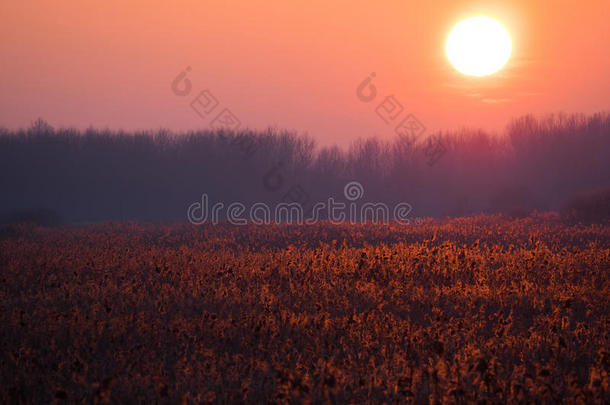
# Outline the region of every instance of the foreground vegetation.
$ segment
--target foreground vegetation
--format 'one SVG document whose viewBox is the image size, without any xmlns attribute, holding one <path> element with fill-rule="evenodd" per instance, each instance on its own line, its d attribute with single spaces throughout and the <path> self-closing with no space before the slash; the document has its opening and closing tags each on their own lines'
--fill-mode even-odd
<svg viewBox="0 0 610 405">
<path fill-rule="evenodd" d="M 126 403 L 183 402 L 258 403 L 262 402 L 361 403 L 523 403 L 538 402 L 607 403 L 609 397 L 610 347 L 610 227 L 599 225 L 565 225 L 552 213 L 517 219 L 487 216 L 395 226 L 354 225 L 278 226 L 252 227 L 123 224 L 51 229 L 16 226 L 4 230 L 0 250 L 0 402 L 5 403 Z"/>
</svg>

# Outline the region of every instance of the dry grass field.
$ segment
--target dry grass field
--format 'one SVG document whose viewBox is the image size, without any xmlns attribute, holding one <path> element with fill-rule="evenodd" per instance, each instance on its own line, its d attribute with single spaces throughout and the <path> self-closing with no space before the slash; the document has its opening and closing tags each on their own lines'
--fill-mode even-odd
<svg viewBox="0 0 610 405">
<path fill-rule="evenodd" d="M 5 227 L 0 242 L 0 403 L 382 403 L 608 403 L 610 396 L 610 227 L 601 225 L 566 225 L 552 212 L 514 220 L 497 215 L 445 220 L 428 220 L 408 226 L 355 225 L 271 226 L 256 227 L 116 224 L 57 228 Z"/>
</svg>

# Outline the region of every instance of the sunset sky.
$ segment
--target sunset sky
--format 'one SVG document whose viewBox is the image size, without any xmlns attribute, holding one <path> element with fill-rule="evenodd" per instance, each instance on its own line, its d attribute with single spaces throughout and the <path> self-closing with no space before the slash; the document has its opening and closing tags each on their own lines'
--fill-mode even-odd
<svg viewBox="0 0 610 405">
<path fill-rule="evenodd" d="M 271 126 L 306 132 L 322 144 L 345 144 L 359 137 L 378 136 L 389 139 L 394 136 L 393 127 L 384 123 L 374 111 L 385 96 L 392 95 L 405 106 L 405 114 L 413 114 L 431 131 L 467 127 L 501 131 L 510 119 L 527 113 L 540 114 L 559 111 L 588 113 L 610 109 L 610 1 L 381 1 L 169 1 L 59 1 L 24 0 L 1 2 L 0 49 L 0 126 L 11 128 L 26 127 L 39 116 L 54 126 L 142 129 L 168 128 L 175 130 L 206 128 L 210 120 L 199 117 L 188 104 L 205 88 L 218 99 L 220 108 L 228 108 L 242 121 L 242 126 L 261 129 Z M 478 14 L 497 18 L 510 31 L 513 43 L 512 57 L 504 68 L 494 75 L 478 78 L 464 76 L 452 67 L 445 54 L 445 41 L 451 28 L 461 20 Z M 373 71 L 378 95 L 372 103 L 364 103 L 356 97 L 356 87 Z M 171 89 L 171 81 L 189 65 L 192 91 L 187 97 L 176 96 Z"/>
</svg>

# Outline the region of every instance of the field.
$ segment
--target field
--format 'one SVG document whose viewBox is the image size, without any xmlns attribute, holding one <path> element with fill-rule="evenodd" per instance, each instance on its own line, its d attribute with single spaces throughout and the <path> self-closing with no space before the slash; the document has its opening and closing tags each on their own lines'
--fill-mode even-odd
<svg viewBox="0 0 610 405">
<path fill-rule="evenodd" d="M 257 227 L 115 224 L 57 228 L 5 227 L 0 245 L 0 403 L 328 403 L 609 403 L 610 391 L 610 226 L 565 225 L 555 213 L 512 219 L 496 215 L 446 220 L 428 220 L 408 226 L 353 225 L 271 226 Z"/>
</svg>

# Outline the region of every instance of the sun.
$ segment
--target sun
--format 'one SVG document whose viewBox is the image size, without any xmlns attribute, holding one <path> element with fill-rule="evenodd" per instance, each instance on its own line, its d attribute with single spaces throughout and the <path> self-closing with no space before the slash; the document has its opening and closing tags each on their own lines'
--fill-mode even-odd
<svg viewBox="0 0 610 405">
<path fill-rule="evenodd" d="M 479 77 L 492 74 L 500 70 L 509 59 L 512 51 L 512 40 L 509 32 L 498 20 L 489 17 L 477 16 L 460 21 L 451 31 L 446 42 L 446 54 L 452 65 L 460 72 L 466 75 Z"/>
</svg>

